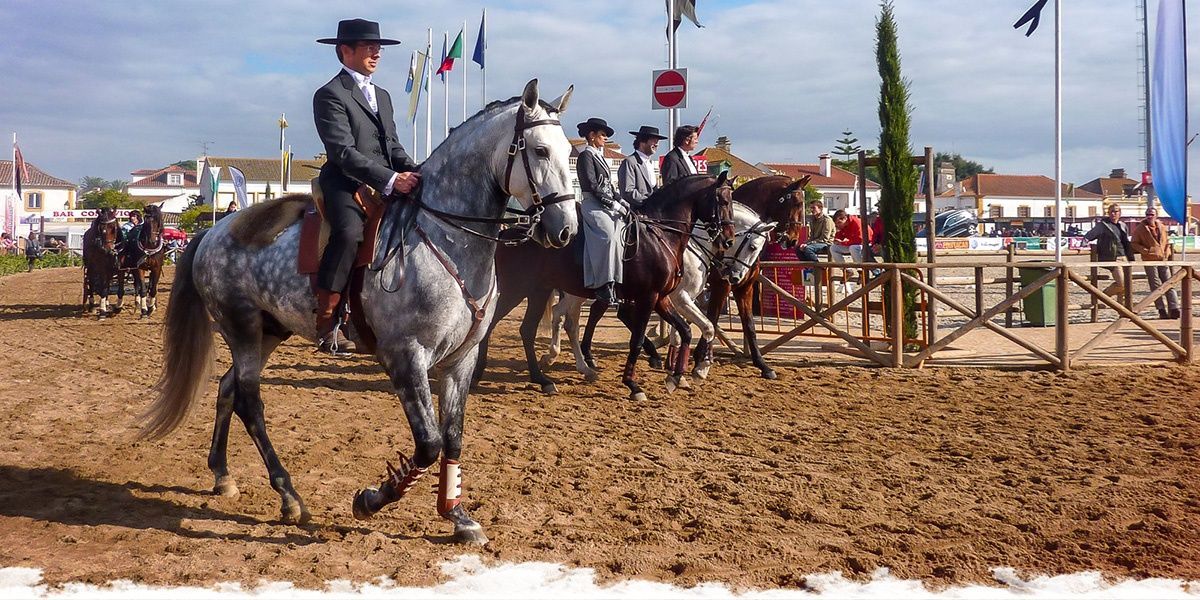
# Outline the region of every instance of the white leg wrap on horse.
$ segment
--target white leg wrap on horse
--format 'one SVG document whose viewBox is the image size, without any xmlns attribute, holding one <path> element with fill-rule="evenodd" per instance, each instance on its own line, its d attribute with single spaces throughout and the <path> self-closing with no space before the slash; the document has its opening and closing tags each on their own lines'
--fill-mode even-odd
<svg viewBox="0 0 1200 600">
<path fill-rule="evenodd" d="M 459 505 L 461 501 L 462 488 L 460 462 L 443 458 L 441 465 L 441 471 L 439 475 L 438 496 L 438 514 L 446 514 Z"/>
</svg>

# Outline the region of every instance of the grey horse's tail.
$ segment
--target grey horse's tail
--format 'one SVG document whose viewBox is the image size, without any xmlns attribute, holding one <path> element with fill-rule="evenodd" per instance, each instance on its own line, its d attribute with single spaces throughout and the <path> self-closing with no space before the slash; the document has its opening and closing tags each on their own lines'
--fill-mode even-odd
<svg viewBox="0 0 1200 600">
<path fill-rule="evenodd" d="M 180 425 L 211 376 L 214 348 L 211 320 L 195 285 L 192 269 L 195 254 L 206 231 L 202 231 L 191 241 L 178 262 L 165 320 L 162 373 L 154 388 L 158 395 L 151 407 L 142 415 L 143 425 L 138 439 L 151 440 L 165 437 Z"/>
</svg>

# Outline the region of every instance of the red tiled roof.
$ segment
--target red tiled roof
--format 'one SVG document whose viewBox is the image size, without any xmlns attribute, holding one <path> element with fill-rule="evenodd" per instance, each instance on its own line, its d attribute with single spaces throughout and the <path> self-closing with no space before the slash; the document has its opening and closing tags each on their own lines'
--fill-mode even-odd
<svg viewBox="0 0 1200 600">
<path fill-rule="evenodd" d="M 703 155 L 710 164 L 721 162 L 727 162 L 731 164 L 730 172 L 733 177 L 751 179 L 769 175 L 750 163 L 723 149 L 714 146 L 700 150 L 696 155 Z"/>
<path fill-rule="evenodd" d="M 224 167 L 233 166 L 240 169 L 248 182 L 266 182 L 279 181 L 281 168 L 281 158 L 238 158 L 209 156 L 206 163 L 212 167 Z M 325 156 L 315 159 L 292 159 L 291 164 L 291 181 L 298 182 L 305 182 L 316 177 L 325 161 Z M 223 178 L 228 181 L 228 174 L 223 174 Z"/>
<path fill-rule="evenodd" d="M 808 175 L 812 177 L 810 184 L 817 188 L 839 187 L 852 188 L 856 185 L 856 174 L 836 166 L 831 166 L 831 175 L 827 177 L 820 174 L 820 164 L 812 164 L 764 163 L 766 167 L 778 174 L 785 175 L 798 179 Z M 865 183 L 868 189 L 879 189 L 879 184 L 869 180 Z"/>
<path fill-rule="evenodd" d="M 1125 196 L 1125 186 L 1131 186 L 1136 189 L 1141 183 L 1137 181 L 1129 178 L 1115 178 L 1108 177 L 1104 178 L 1098 178 L 1077 187 L 1083 190 L 1106 196 Z"/>
<path fill-rule="evenodd" d="M 142 178 L 129 184 L 129 187 L 163 187 L 168 186 L 168 179 L 167 174 L 172 173 L 183 173 L 183 184 L 170 187 L 189 187 L 198 185 L 195 171 L 186 169 L 177 165 L 171 165 L 156 171 L 150 170 L 135 171 L 135 173 L 145 171 L 149 172 L 148 176 Z"/>
<path fill-rule="evenodd" d="M 46 173 L 27 160 L 25 164 L 29 177 L 29 181 L 22 181 L 22 186 L 30 188 L 76 188 L 76 184 L 53 176 Z M 13 187 L 13 160 L 0 160 L 0 187 L 9 188 Z"/>
<path fill-rule="evenodd" d="M 1021 197 L 1049 198 L 1054 197 L 1054 180 L 1042 175 L 1013 175 L 981 173 L 960 181 L 963 188 L 962 194 L 984 196 Z M 1100 198 L 1098 194 L 1077 188 L 1069 197 L 1078 198 Z M 1064 183 L 1062 191 L 1064 196 L 1068 195 L 1069 186 Z"/>
<path fill-rule="evenodd" d="M 604 157 L 611 160 L 620 161 L 627 156 L 621 151 L 621 147 L 618 143 L 609 141 L 605 143 L 604 152 Z M 569 142 L 572 146 L 572 150 L 571 157 L 577 157 L 586 145 L 586 141 L 582 138 L 569 138 Z"/>
</svg>

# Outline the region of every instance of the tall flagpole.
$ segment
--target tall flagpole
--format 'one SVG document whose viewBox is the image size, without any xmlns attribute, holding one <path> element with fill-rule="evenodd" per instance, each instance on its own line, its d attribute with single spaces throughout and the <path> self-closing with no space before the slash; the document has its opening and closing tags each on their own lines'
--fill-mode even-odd
<svg viewBox="0 0 1200 600">
<path fill-rule="evenodd" d="M 465 122 L 467 118 L 467 62 L 466 55 L 466 29 L 467 21 L 464 19 L 462 29 L 462 47 L 460 50 L 462 65 L 463 82 L 462 99 L 462 122 Z"/>
<path fill-rule="evenodd" d="M 444 117 L 443 140 L 448 137 L 449 133 L 449 76 L 442 68 L 447 57 L 442 56 L 443 64 L 439 65 L 439 71 L 442 71 L 442 78 L 444 97 Z M 444 51 L 448 53 L 448 32 L 444 32 L 443 37 L 443 43 Z"/>
<path fill-rule="evenodd" d="M 427 160 L 432 152 L 432 101 L 426 102 L 426 128 L 425 151 L 425 159 Z M 429 82 L 427 89 L 431 89 L 431 61 L 430 57 L 432 45 L 432 29 L 427 27 L 427 41 L 426 64 L 424 82 Z"/>
<path fill-rule="evenodd" d="M 1055 237 L 1056 241 L 1055 250 L 1055 262 L 1062 262 L 1062 68 L 1061 0 L 1055 0 Z"/>
<path fill-rule="evenodd" d="M 676 48 L 676 34 L 674 26 L 675 17 L 673 0 L 666 0 L 667 10 L 668 52 L 668 68 L 675 69 L 677 57 Z M 673 137 L 676 129 L 678 125 L 677 122 L 678 115 L 676 109 L 672 108 L 668 110 L 669 123 L 668 124 L 668 135 Z"/>
<path fill-rule="evenodd" d="M 13 231 L 6 231 L 15 238 L 17 225 L 16 208 L 16 202 L 21 200 L 17 190 L 17 158 L 16 154 L 17 148 L 17 133 L 13 131 L 12 138 L 12 192 L 5 202 L 2 226 L 0 228 L 6 230 L 9 224 L 10 214 L 13 225 Z"/>
<path fill-rule="evenodd" d="M 486 43 L 487 36 L 486 17 L 486 7 L 482 13 L 481 27 L 482 31 L 481 39 L 484 46 L 482 58 L 484 63 L 481 67 L 481 109 L 487 105 L 486 78 L 486 64 L 487 60 Z"/>
<path fill-rule="evenodd" d="M 281 191 L 283 190 L 285 173 L 284 155 L 283 154 L 285 150 L 285 130 L 288 125 L 285 117 L 285 113 L 281 113 L 281 117 L 278 123 L 280 128 L 279 149 L 279 154 L 281 159 L 280 172 L 280 179 Z M 214 199 L 214 206 L 215 204 L 215 197 Z"/>
</svg>

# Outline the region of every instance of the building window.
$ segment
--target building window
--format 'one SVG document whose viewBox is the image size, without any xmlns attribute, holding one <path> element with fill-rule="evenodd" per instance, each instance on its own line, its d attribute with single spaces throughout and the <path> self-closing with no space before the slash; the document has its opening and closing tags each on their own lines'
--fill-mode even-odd
<svg viewBox="0 0 1200 600">
<path fill-rule="evenodd" d="M 183 173 L 168 173 L 167 178 L 167 184 L 171 186 L 179 186 L 183 185 Z"/>
<path fill-rule="evenodd" d="M 1017 218 L 1029 218 L 1031 215 L 1031 208 L 1028 206 L 1018 206 L 1017 211 Z"/>
<path fill-rule="evenodd" d="M 42 207 L 42 194 L 39 192 L 34 192 L 27 194 L 26 199 L 27 197 L 26 208 L 29 210 L 40 210 Z"/>
<path fill-rule="evenodd" d="M 1088 216 L 1090 217 L 1094 217 L 1098 216 L 1098 208 L 1095 206 L 1089 206 L 1088 209 Z"/>
<path fill-rule="evenodd" d="M 1000 218 L 1003 216 L 1002 211 L 1002 206 L 995 204 L 989 206 L 989 218 Z"/>
<path fill-rule="evenodd" d="M 1054 207 L 1052 206 L 1045 206 L 1044 208 L 1044 212 L 1043 216 L 1046 217 L 1053 217 L 1054 215 Z"/>
<path fill-rule="evenodd" d="M 1076 207 L 1072 206 L 1068 206 L 1066 209 L 1066 217 L 1071 219 L 1075 218 L 1076 214 Z"/>
</svg>

